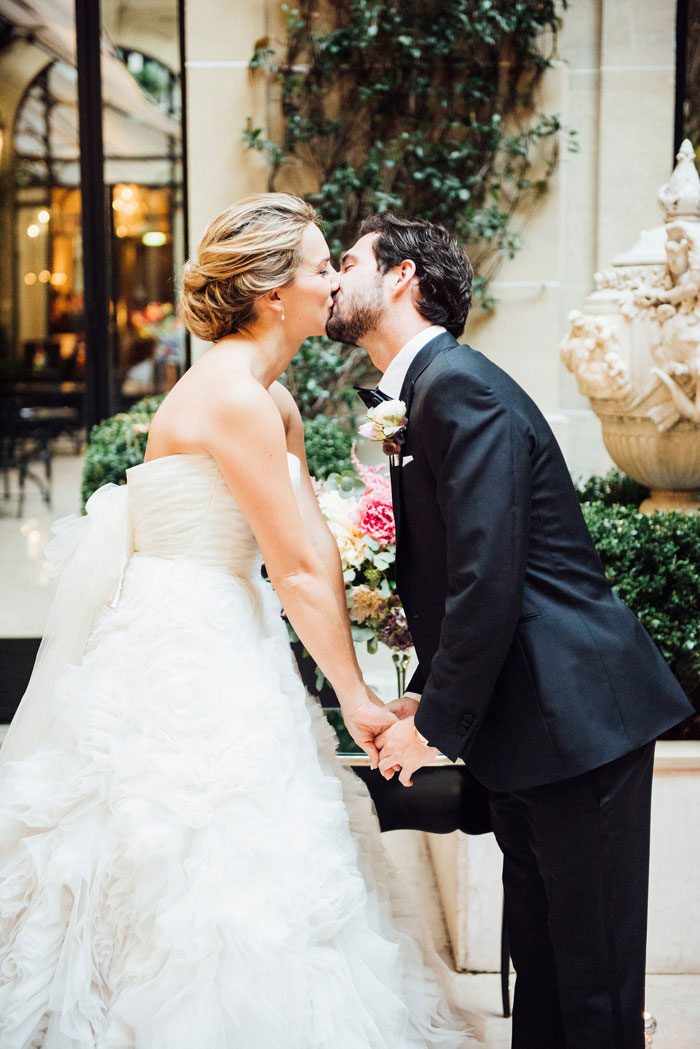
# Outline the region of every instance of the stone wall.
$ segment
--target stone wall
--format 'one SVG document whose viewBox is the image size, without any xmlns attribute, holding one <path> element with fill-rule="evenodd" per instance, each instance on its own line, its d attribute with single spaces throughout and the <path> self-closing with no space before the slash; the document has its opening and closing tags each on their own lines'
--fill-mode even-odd
<svg viewBox="0 0 700 1049">
<path fill-rule="evenodd" d="M 560 167 L 544 200 L 517 220 L 526 247 L 514 260 L 504 262 L 492 287 L 501 304 L 488 318 L 474 311 L 465 338 L 510 372 L 527 389 L 551 421 L 573 473 L 580 475 L 607 470 L 611 464 L 600 439 L 600 425 L 559 360 L 558 347 L 570 309 L 580 306 L 592 285 L 592 274 L 633 243 L 639 229 L 658 224 L 655 202 L 656 190 L 672 171 L 675 64 L 675 0 L 578 0 L 566 11 L 557 66 L 545 76 L 540 103 L 578 131 L 580 153 L 563 152 Z M 265 189 L 266 177 L 262 157 L 241 145 L 241 133 L 249 113 L 259 122 L 276 118 L 262 75 L 250 76 L 246 66 L 256 40 L 265 35 L 282 33 L 278 0 L 251 0 L 246 4 L 217 0 L 187 0 L 187 52 L 190 162 L 189 169 L 191 244 L 194 249 L 205 224 L 224 205 L 244 193 Z"/>
</svg>

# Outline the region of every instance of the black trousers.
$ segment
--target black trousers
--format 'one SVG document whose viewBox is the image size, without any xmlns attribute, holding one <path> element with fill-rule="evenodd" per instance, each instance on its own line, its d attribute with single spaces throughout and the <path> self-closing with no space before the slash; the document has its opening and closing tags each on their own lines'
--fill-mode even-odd
<svg viewBox="0 0 700 1049">
<path fill-rule="evenodd" d="M 516 978 L 513 1011 L 512 1049 L 644 1049 L 643 1020 L 648 888 L 650 811 L 654 742 L 585 774 L 515 794 L 491 792 L 490 799 L 493 830 L 504 857 L 503 875 L 506 917 Z"/>
</svg>

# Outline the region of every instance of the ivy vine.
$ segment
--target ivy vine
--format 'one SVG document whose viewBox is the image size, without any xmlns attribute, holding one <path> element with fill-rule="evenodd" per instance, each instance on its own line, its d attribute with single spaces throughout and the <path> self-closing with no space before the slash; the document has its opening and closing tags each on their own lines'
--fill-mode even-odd
<svg viewBox="0 0 700 1049">
<path fill-rule="evenodd" d="M 495 304 L 487 288 L 502 257 L 513 257 L 522 244 L 512 218 L 542 195 L 557 165 L 563 129 L 559 116 L 538 110 L 536 90 L 545 71 L 553 65 L 566 0 L 297 0 L 296 6 L 281 5 L 286 18 L 286 38 L 282 43 L 265 38 L 257 42 L 250 67 L 265 72 L 280 89 L 282 132 L 277 140 L 249 121 L 243 141 L 268 155 L 270 189 L 314 187 L 303 195 L 317 208 L 334 255 L 354 241 L 358 224 L 368 213 L 390 209 L 446 225 L 464 242 L 475 268 L 474 295 L 487 310 Z M 305 358 L 290 368 L 290 385 L 307 414 L 316 414 L 366 366 L 329 344 L 313 343 Z M 566 132 L 572 146 L 575 133 Z"/>
</svg>

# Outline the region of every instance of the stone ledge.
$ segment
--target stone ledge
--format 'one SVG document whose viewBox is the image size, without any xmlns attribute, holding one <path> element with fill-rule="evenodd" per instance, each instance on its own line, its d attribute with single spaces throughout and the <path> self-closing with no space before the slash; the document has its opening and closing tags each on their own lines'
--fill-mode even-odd
<svg viewBox="0 0 700 1049">
<path fill-rule="evenodd" d="M 669 741 L 665 740 L 657 742 L 654 765 L 654 772 L 690 770 L 696 769 L 700 770 L 700 740 L 680 740 Z"/>
</svg>

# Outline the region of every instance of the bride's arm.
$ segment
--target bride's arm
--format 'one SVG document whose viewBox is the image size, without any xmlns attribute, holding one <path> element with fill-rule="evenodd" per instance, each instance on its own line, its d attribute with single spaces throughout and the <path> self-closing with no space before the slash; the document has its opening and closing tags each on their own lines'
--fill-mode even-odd
<svg viewBox="0 0 700 1049">
<path fill-rule="evenodd" d="M 298 407 L 287 390 L 275 383 L 280 388 L 271 393 L 285 415 L 287 448 L 298 457 L 301 463 L 301 475 L 298 499 L 302 518 L 312 543 L 329 577 L 340 613 L 347 644 L 352 658 L 360 673 L 348 615 L 346 591 L 340 555 L 336 541 L 322 514 L 313 487 L 306 460 L 303 425 Z"/>
<path fill-rule="evenodd" d="M 347 615 L 339 606 L 337 590 L 303 522 L 289 474 L 285 430 L 279 410 L 270 394 L 254 382 L 242 382 L 238 377 L 228 389 L 219 389 L 211 410 L 204 443 L 214 456 L 232 493 L 255 534 L 272 583 L 294 629 L 335 690 L 348 728 L 376 765 L 377 752 L 371 741 L 382 723 L 394 722 L 394 714 L 371 704 L 354 653 L 348 641 Z"/>
</svg>

